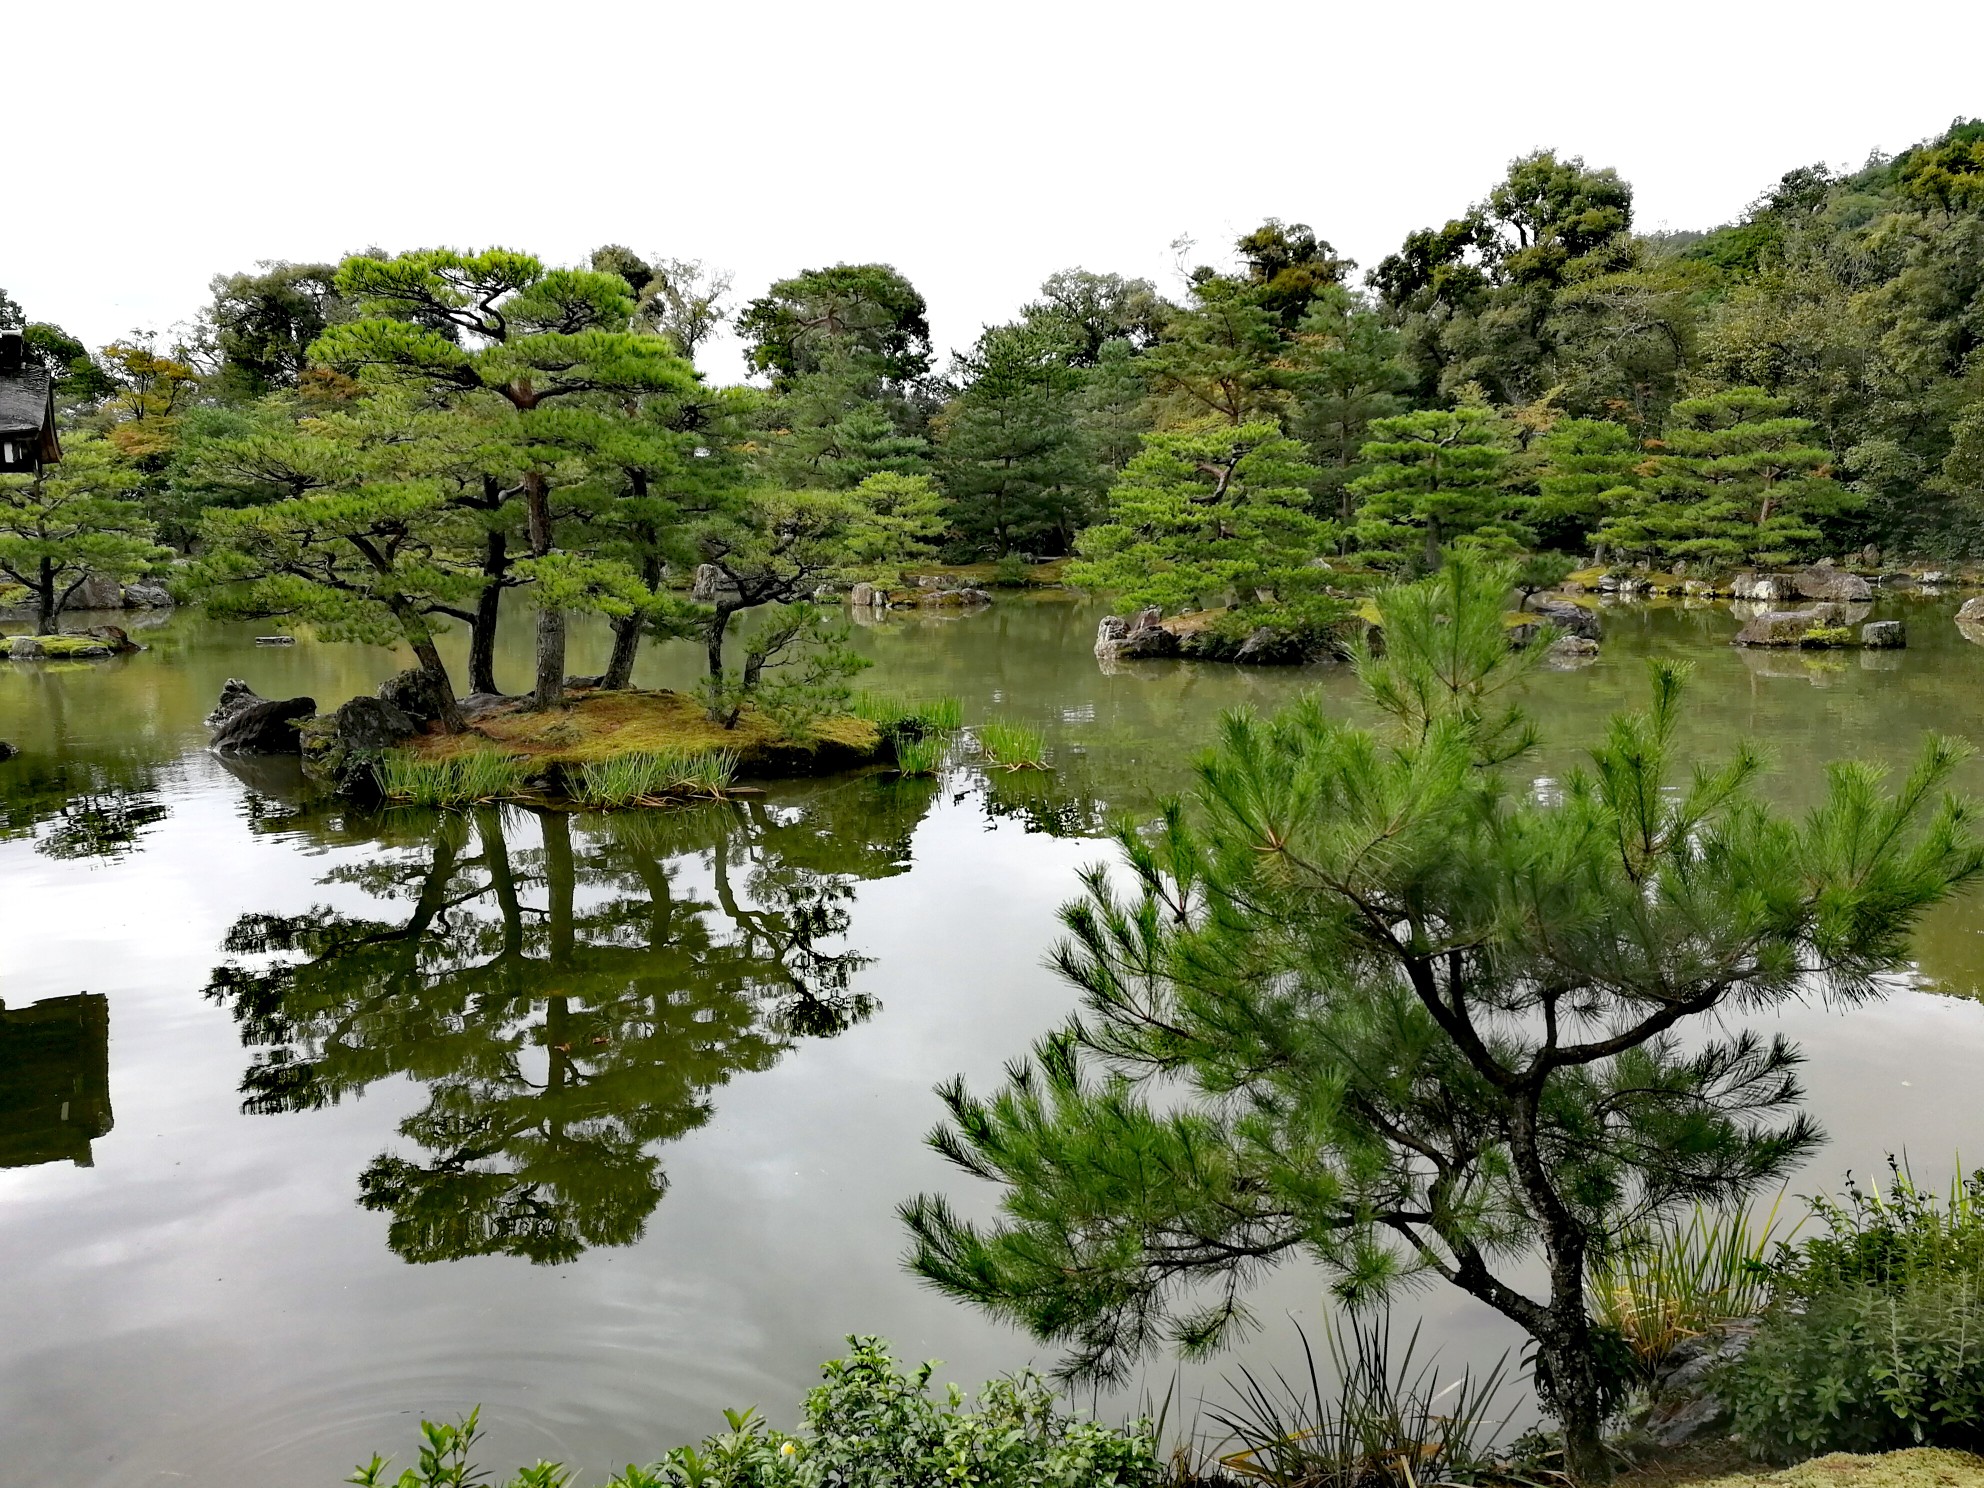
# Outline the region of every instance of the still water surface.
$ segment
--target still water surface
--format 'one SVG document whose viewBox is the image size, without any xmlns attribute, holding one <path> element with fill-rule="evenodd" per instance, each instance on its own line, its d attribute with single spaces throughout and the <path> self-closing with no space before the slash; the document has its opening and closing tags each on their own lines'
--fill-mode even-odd
<svg viewBox="0 0 1984 1488">
<path fill-rule="evenodd" d="M 722 1406 L 763 1405 L 782 1424 L 844 1333 L 877 1331 L 965 1383 L 1045 1356 L 1027 1340 L 922 1290 L 900 1270 L 899 1200 L 938 1186 L 978 1208 L 986 1201 L 924 1148 L 938 1080 L 960 1071 L 982 1085 L 1066 1013 L 1070 997 L 1041 964 L 1102 823 L 1176 788 L 1227 706 L 1270 707 L 1308 687 L 1354 709 L 1344 675 L 1143 662 L 1105 673 L 1090 654 L 1095 608 L 1046 597 L 963 617 L 895 617 L 861 631 L 872 687 L 962 696 L 968 721 L 1014 716 L 1043 726 L 1059 767 L 1048 777 L 899 782 L 883 775 L 800 783 L 722 806 L 599 817 L 508 811 L 358 814 L 311 801 L 281 764 L 213 759 L 200 721 L 227 676 L 331 706 L 393 671 L 393 658 L 358 646 L 254 647 L 251 631 L 176 616 L 131 659 L 0 670 L 0 736 L 23 748 L 0 781 L 0 1484 L 332 1484 L 374 1448 L 405 1453 L 416 1418 L 483 1406 L 493 1464 L 558 1456 L 595 1474 L 710 1430 Z M 1709 751 L 1748 736 L 1775 753 L 1774 794 L 1794 808 L 1813 798 L 1827 760 L 1854 754 L 1904 762 L 1924 729 L 1984 733 L 1984 653 L 1957 635 L 1946 604 L 1913 603 L 1908 652 L 1804 656 L 1735 652 L 1726 608 L 1613 610 L 1599 662 L 1527 686 L 1551 743 L 1526 769 L 1542 783 L 1566 770 L 1609 709 L 1637 701 L 1648 654 L 1695 660 L 1688 744 Z M 1984 1058 L 1984 903 L 1942 911 L 1923 933 L 1916 983 L 1873 1010 L 1795 1009 L 1781 1025 L 1807 1047 L 1810 1102 L 1833 1136 L 1802 1187 L 1814 1188 L 1906 1148 L 1920 1177 L 1945 1178 L 1957 1153 L 1984 1153 L 1975 1074 Z M 1413 1302 L 1449 1361 L 1491 1361 L 1513 1340 L 1495 1318 L 1437 1292 Z M 1256 1363 L 1290 1359 L 1296 1317 L 1321 1318 L 1315 1276 L 1292 1266 L 1260 1292 Z M 643 685 L 684 685 L 697 659 L 683 646 L 645 659 Z M 517 633 L 504 653 L 513 686 L 523 681 L 529 638 Z M 586 635 L 574 670 L 603 663 L 604 637 Z M 1218 1388 L 1218 1369 L 1186 1376 L 1187 1395 Z"/>
</svg>

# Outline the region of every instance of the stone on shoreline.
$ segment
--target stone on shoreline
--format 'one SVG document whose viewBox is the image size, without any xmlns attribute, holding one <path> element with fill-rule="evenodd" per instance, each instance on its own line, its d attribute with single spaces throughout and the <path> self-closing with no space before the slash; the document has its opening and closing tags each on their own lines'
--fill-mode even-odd
<svg viewBox="0 0 1984 1488">
<path fill-rule="evenodd" d="M 260 697 L 245 681 L 233 678 L 226 681 L 218 704 L 206 721 L 211 733 L 210 747 L 218 752 L 297 755 L 303 751 L 298 726 L 316 715 L 315 699 L 306 696 L 276 701 Z"/>
<path fill-rule="evenodd" d="M 1829 566 L 1821 565 L 1806 569 L 1795 578 L 1795 586 L 1799 595 L 1807 599 L 1840 603 L 1870 601 L 1873 596 L 1872 588 L 1863 577 Z"/>
<path fill-rule="evenodd" d="M 1810 608 L 1786 611 L 1763 611 L 1752 617 L 1732 640 L 1736 646 L 1775 647 L 1795 647 L 1813 643 L 1808 638 L 1811 632 L 1831 628 L 1837 623 L 1837 612 L 1829 605 L 1817 605 Z"/>
<path fill-rule="evenodd" d="M 1860 629 L 1860 642 L 1863 647 L 1881 649 L 1898 649 L 1906 646 L 1905 627 L 1902 621 L 1895 620 L 1867 622 Z"/>
<path fill-rule="evenodd" d="M 1099 660 L 1108 661 L 1176 657 L 1179 649 L 1179 638 L 1161 625 L 1161 608 L 1151 606 L 1130 616 L 1105 616 L 1099 625 L 1094 650 Z"/>
</svg>

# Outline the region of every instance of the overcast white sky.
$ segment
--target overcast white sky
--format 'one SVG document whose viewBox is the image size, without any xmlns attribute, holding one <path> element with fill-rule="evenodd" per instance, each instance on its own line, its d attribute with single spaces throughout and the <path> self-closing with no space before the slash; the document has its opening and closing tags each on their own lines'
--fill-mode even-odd
<svg viewBox="0 0 1984 1488">
<path fill-rule="evenodd" d="M 1443 220 L 1486 192 L 1511 157 L 1544 144 L 1620 170 L 1635 185 L 1640 226 L 1707 226 L 1729 219 L 1788 167 L 1896 150 L 1984 107 L 1984 5 L 1972 0 L 1898 0 L 1885 6 L 1775 3 L 1563 4 L 1093 3 L 633 3 L 227 0 L 10 0 L 0 25 L 12 168 L 0 207 L 0 289 L 92 343 L 194 314 L 212 274 L 269 259 L 328 259 L 361 247 L 512 246 L 568 263 L 603 241 L 730 266 L 741 296 L 799 268 L 839 261 L 892 261 L 926 294 L 939 347 L 966 345 L 984 323 L 1007 318 L 1047 273 L 1073 265 L 1172 280 L 1171 240 L 1189 234 L 1209 260 L 1267 215 L 1309 224 L 1368 269 L 1414 227 Z M 707 370 L 735 376 L 734 352 L 720 347 Z"/>
</svg>

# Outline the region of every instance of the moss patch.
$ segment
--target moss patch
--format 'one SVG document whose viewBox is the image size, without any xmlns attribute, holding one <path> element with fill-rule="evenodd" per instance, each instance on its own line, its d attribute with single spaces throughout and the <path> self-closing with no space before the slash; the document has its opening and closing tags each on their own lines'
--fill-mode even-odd
<svg viewBox="0 0 1984 1488">
<path fill-rule="evenodd" d="M 1835 1454 L 1819 1457 L 1783 1470 L 1739 1473 L 1694 1480 L 1700 1488 L 1807 1488 L 1984 1488 L 1984 1458 L 1946 1449 L 1916 1448 L 1889 1453 L 1864 1455 Z"/>
<path fill-rule="evenodd" d="M 729 751 L 737 756 L 739 777 L 758 778 L 824 773 L 874 761 L 885 753 L 884 737 L 872 722 L 848 715 L 817 719 L 808 738 L 796 738 L 763 713 L 747 708 L 734 729 L 727 730 L 710 720 L 699 702 L 685 693 L 658 691 L 576 693 L 567 708 L 537 712 L 518 705 L 475 719 L 467 733 L 453 736 L 427 734 L 409 746 L 422 757 L 438 758 L 492 746 L 529 762 L 535 774 L 637 754 L 658 755 Z"/>
</svg>

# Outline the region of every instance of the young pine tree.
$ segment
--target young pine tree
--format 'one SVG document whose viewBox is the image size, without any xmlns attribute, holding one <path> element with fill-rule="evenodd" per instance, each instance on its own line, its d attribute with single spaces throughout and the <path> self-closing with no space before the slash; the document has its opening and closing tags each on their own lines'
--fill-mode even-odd
<svg viewBox="0 0 1984 1488">
<path fill-rule="evenodd" d="M 1623 425 L 1604 420 L 1568 418 L 1557 421 L 1537 444 L 1543 461 L 1538 474 L 1539 493 L 1528 511 L 1529 524 L 1544 546 L 1571 551 L 1587 551 L 1594 534 L 1606 520 L 1632 508 L 1642 498 L 1640 468 L 1648 459 L 1639 442 Z"/>
<path fill-rule="evenodd" d="M 62 611 L 93 572 L 129 581 L 153 570 L 172 555 L 153 540 L 155 532 L 140 503 L 129 498 L 141 476 L 110 442 L 98 437 L 70 436 L 64 458 L 37 476 L 0 476 L 0 576 L 29 589 L 38 635 L 55 634 Z"/>
<path fill-rule="evenodd" d="M 1943 794 L 1963 749 L 1937 738 L 1894 789 L 1869 765 L 1837 763 L 1822 802 L 1796 821 L 1774 812 L 1755 792 L 1760 760 L 1743 745 L 1721 764 L 1689 764 L 1676 747 L 1686 667 L 1656 664 L 1647 709 L 1618 716 L 1556 801 L 1540 801 L 1505 769 L 1529 749 L 1534 731 L 1499 695 L 1536 653 L 1511 653 L 1502 627 L 1508 576 L 1461 551 L 1432 579 L 1378 597 L 1387 653 L 1357 663 L 1383 727 L 1367 730 L 1312 700 L 1267 719 L 1231 713 L 1188 801 L 1117 835 L 1124 873 L 1091 868 L 1055 960 L 1082 1005 L 990 1099 L 949 1083 L 936 1150 L 1001 1191 L 999 1216 L 977 1223 L 931 1195 L 905 1205 L 914 1269 L 933 1285 L 1068 1347 L 1068 1372 L 1112 1378 L 1165 1341 L 1202 1356 L 1246 1328 L 1245 1287 L 1272 1264 L 1306 1258 L 1353 1304 L 1417 1278 L 1443 1278 L 1512 1320 L 1534 1340 L 1540 1387 L 1564 1426 L 1567 1468 L 1581 1484 L 1604 1482 L 1608 1347 L 1586 1308 L 1586 1262 L 1632 1224 L 1699 1202 L 1734 1204 L 1789 1172 L 1820 1136 L 1798 1104 L 1795 1047 L 1741 1028 L 1742 1017 L 1817 996 L 1847 1006 L 1879 996 L 1921 913 L 1984 870 L 1974 806 Z"/>
</svg>

